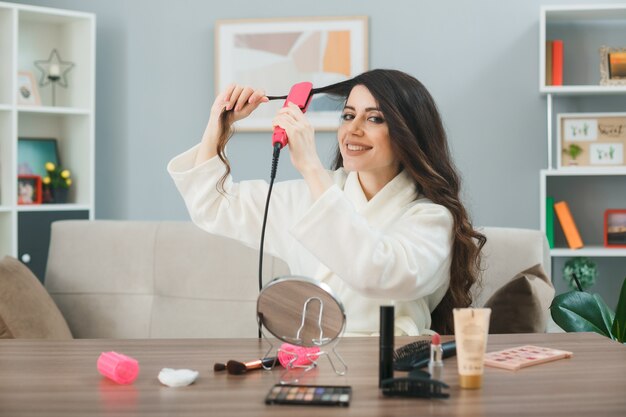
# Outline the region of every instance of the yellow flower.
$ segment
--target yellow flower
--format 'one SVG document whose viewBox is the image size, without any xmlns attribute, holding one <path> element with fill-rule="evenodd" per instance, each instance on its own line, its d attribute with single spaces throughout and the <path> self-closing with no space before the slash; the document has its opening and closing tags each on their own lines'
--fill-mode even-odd
<svg viewBox="0 0 626 417">
<path fill-rule="evenodd" d="M 47 177 L 44 177 L 42 181 L 43 181 L 43 183 L 47 185 L 51 183 L 51 178 L 49 176 L 45 176 Z"/>
<path fill-rule="evenodd" d="M 47 162 L 45 165 L 45 169 L 48 171 L 54 171 L 56 167 L 54 163 L 50 162 Z"/>
<path fill-rule="evenodd" d="M 60 173 L 60 176 L 65 179 L 68 179 L 70 176 L 70 171 L 66 169 L 64 170 Z"/>
<path fill-rule="evenodd" d="M 66 185 L 67 183 L 68 187 L 72 184 L 72 180 L 69 178 L 66 179 Z"/>
</svg>

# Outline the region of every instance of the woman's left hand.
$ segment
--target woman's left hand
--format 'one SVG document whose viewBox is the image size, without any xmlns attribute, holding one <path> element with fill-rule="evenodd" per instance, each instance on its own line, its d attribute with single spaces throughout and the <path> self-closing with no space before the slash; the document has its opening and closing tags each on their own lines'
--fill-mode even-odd
<svg viewBox="0 0 626 417">
<path fill-rule="evenodd" d="M 305 175 L 306 172 L 317 169 L 323 168 L 315 146 L 314 130 L 310 123 L 298 106 L 290 102 L 287 107 L 281 108 L 273 121 L 273 127 L 277 126 L 282 128 L 286 131 L 288 138 L 288 144 L 292 163 L 301 174 Z"/>
</svg>

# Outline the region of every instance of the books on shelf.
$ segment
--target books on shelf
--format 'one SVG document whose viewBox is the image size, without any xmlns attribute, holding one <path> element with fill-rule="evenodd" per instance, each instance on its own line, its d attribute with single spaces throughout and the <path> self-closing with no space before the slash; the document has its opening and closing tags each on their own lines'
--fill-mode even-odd
<svg viewBox="0 0 626 417">
<path fill-rule="evenodd" d="M 565 235 L 568 245 L 572 249 L 579 249 L 584 246 L 581 238 L 568 205 L 565 201 L 561 201 L 554 204 L 554 210 Z"/>
<path fill-rule="evenodd" d="M 552 56 L 553 50 L 552 45 L 553 45 L 552 41 L 546 41 L 545 49 L 546 53 L 545 58 L 546 65 L 545 74 L 545 86 L 552 86 Z"/>
<path fill-rule="evenodd" d="M 563 86 L 563 40 L 548 40 L 546 43 L 546 64 L 545 77 L 546 86 Z"/>
<path fill-rule="evenodd" d="M 547 197 L 546 202 L 546 219 L 545 223 L 546 227 L 546 235 L 550 248 L 553 249 L 554 247 L 554 197 Z"/>
</svg>

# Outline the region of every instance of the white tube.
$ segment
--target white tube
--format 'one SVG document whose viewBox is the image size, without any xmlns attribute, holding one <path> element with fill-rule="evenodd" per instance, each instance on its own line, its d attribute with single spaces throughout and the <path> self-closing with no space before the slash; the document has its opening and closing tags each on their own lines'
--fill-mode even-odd
<svg viewBox="0 0 626 417">
<path fill-rule="evenodd" d="M 484 359 L 487 345 L 487 341 L 491 309 L 487 308 L 476 309 L 470 308 L 453 309 L 458 369 L 461 388 L 474 389 L 481 388 L 482 382 Z"/>
</svg>

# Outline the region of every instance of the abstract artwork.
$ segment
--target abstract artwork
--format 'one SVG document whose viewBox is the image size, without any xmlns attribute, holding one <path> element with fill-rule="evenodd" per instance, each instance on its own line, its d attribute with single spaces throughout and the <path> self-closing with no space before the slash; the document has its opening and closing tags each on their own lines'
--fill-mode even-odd
<svg viewBox="0 0 626 417">
<path fill-rule="evenodd" d="M 216 25 L 216 95 L 230 84 L 235 83 L 262 89 L 269 95 L 286 95 L 293 84 L 304 81 L 312 81 L 314 88 L 328 85 L 348 79 L 367 70 L 367 17 L 331 17 L 327 18 L 305 18 L 299 19 L 218 21 Z M 319 93 L 314 97 L 306 114 L 316 130 L 333 130 L 338 127 L 342 102 Z M 271 130 L 271 123 L 277 111 L 283 104 L 283 100 L 277 100 L 261 106 L 249 117 L 237 123 L 237 130 Z"/>
</svg>

